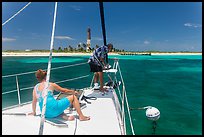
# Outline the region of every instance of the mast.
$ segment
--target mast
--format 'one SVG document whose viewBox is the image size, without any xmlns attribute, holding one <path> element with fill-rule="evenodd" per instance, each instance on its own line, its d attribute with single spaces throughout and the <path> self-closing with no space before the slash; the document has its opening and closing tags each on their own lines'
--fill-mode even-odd
<svg viewBox="0 0 204 137">
<path fill-rule="evenodd" d="M 100 13 L 101 21 L 102 29 L 103 37 L 104 45 L 107 46 L 106 39 L 106 33 L 105 24 L 104 13 L 103 2 L 99 2 L 100 9 Z M 108 53 L 106 56 L 106 61 L 108 64 Z"/>
<path fill-rule="evenodd" d="M 104 13 L 103 2 L 99 2 L 100 9 L 100 13 L 101 21 L 102 29 L 103 37 L 104 45 L 107 46 L 106 39 L 106 35 L 105 24 Z"/>
</svg>

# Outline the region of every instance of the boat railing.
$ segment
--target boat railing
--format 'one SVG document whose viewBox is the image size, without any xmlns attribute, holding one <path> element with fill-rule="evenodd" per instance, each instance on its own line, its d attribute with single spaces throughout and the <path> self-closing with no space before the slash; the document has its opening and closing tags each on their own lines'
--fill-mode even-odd
<svg viewBox="0 0 204 137">
<path fill-rule="evenodd" d="M 120 126 L 123 127 L 122 132 L 123 135 L 126 135 L 126 120 L 125 105 L 126 105 L 128 116 L 128 118 L 130 122 L 131 130 L 133 135 L 135 135 L 134 130 L 132 123 L 132 121 L 129 108 L 130 108 L 128 102 L 128 100 L 126 92 L 125 84 L 120 67 L 119 63 L 119 59 L 117 58 L 112 59 L 114 60 L 113 66 L 112 69 L 114 70 L 118 70 L 113 73 L 115 73 L 113 77 L 114 77 L 113 80 L 110 76 L 108 71 L 105 71 L 105 72 L 113 83 L 118 84 L 121 79 L 121 86 L 117 86 L 116 86 L 117 88 L 115 90 L 117 94 L 118 92 L 118 95 L 114 95 L 117 96 L 117 97 L 114 98 L 116 99 L 115 102 L 116 107 L 118 115 L 121 115 L 119 116 L 118 117 L 120 122 Z M 90 87 L 92 87 L 93 83 L 94 76 L 93 76 Z M 119 78 L 118 75 L 115 74 L 118 72 L 119 72 Z M 120 98 L 116 98 L 118 97 L 119 94 L 119 97 Z M 120 87 L 121 87 L 123 88 L 121 89 Z"/>
<path fill-rule="evenodd" d="M 126 134 L 126 121 L 125 116 L 126 118 L 125 107 L 125 103 L 126 105 L 127 111 L 130 122 L 132 133 L 134 136 L 134 131 L 132 123 L 132 121 L 130 113 L 128 101 L 126 92 L 125 83 L 123 79 L 122 73 L 120 67 L 119 62 L 117 58 L 114 58 L 114 61 L 112 69 L 113 69 L 117 70 L 114 75 L 112 81 L 113 79 L 114 83 L 119 83 L 117 82 L 121 81 L 121 86 L 117 86 L 117 87 L 115 90 L 118 95 L 114 95 L 118 97 L 116 97 L 115 103 L 117 111 L 118 115 L 117 113 L 120 123 L 121 128 L 122 126 L 122 134 Z M 12 105 L 8 107 L 3 108 L 2 110 L 11 109 L 9 108 L 19 107 L 26 104 L 31 103 L 31 101 L 26 102 L 22 103 L 21 100 L 20 90 L 21 91 L 31 89 L 35 88 L 33 87 L 35 86 L 30 87 L 20 88 L 18 80 L 18 76 L 24 75 L 31 74 L 35 73 L 37 71 L 30 71 L 32 72 L 27 72 L 23 73 L 15 74 L 10 75 L 2 76 L 2 78 L 15 77 L 16 79 L 16 89 L 1 93 L 3 94 L 1 95 L 17 92 L 18 100 L 18 104 Z M 65 82 L 72 81 L 88 77 L 91 75 L 89 74 L 82 76 L 64 80 L 60 81 L 56 81 L 55 83 L 61 83 Z M 83 63 L 81 63 L 64 66 L 52 68 L 51 70 L 55 70 L 64 68 L 78 66 L 87 64 L 87 62 Z M 94 74 L 93 77 L 91 81 L 90 87 L 92 87 L 93 84 Z M 118 72 L 119 72 L 119 76 L 115 74 Z M 110 73 L 106 72 L 107 75 L 110 75 L 108 74 Z M 118 96 L 119 94 L 119 98 Z M 121 87 L 123 88 L 120 88 Z"/>
<path fill-rule="evenodd" d="M 22 91 L 32 89 L 34 88 L 34 86 L 22 88 L 20 88 L 18 77 L 21 76 L 31 74 L 33 74 L 37 71 L 31 71 L 29 72 L 21 73 L 9 75 L 2 76 L 2 82 L 4 78 L 15 77 L 16 87 L 16 89 L 7 91 L 2 91 L 2 95 L 4 95 L 12 93 L 17 92 L 18 105 L 14 104 L 16 105 L 12 105 L 8 107 L 3 108 L 3 110 L 18 106 L 19 106 L 32 102 L 30 101 L 22 103 L 21 100 L 21 96 L 20 91 Z M 88 77 L 91 75 L 89 74 L 81 76 L 78 77 L 75 77 L 70 79 L 66 79 L 62 81 L 57 81 L 54 83 L 61 83 L 65 82 L 72 81 Z M 72 67 L 76 66 L 83 65 L 87 64 L 87 62 L 83 63 L 81 63 L 68 65 L 59 67 L 52 68 L 51 70 L 55 70 L 65 68 Z"/>
<path fill-rule="evenodd" d="M 132 120 L 129 107 L 128 99 L 127 97 L 125 84 L 122 74 L 119 63 L 119 61 L 116 57 L 114 60 L 113 69 L 115 69 L 119 71 L 119 76 L 121 81 L 122 87 L 122 92 L 119 87 L 118 85 L 117 88 L 118 92 L 120 99 L 119 97 L 120 103 L 119 101 L 115 101 L 121 104 L 117 104 L 117 105 L 121 111 L 120 112 L 122 120 L 122 124 L 124 127 L 124 131 L 126 135 L 126 123 L 125 116 L 126 118 L 125 109 L 125 103 L 126 105 L 128 116 L 128 120 L 129 118 L 131 130 L 133 135 L 135 135 L 133 126 L 132 121 Z M 119 81 L 117 77 L 116 76 L 115 74 L 114 79 L 115 83 L 118 83 Z M 120 108 L 121 107 L 123 108 Z"/>
</svg>

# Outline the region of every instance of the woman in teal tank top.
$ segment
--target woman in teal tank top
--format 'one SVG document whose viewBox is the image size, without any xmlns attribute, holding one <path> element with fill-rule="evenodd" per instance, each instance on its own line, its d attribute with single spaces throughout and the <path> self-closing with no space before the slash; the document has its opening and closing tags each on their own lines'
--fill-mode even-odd
<svg viewBox="0 0 204 137">
<path fill-rule="evenodd" d="M 76 92 L 74 90 L 66 89 L 68 88 L 63 88 L 58 85 L 55 83 L 50 82 L 48 86 L 48 93 L 47 97 L 46 108 L 45 117 L 50 118 L 56 117 L 59 116 L 65 117 L 64 112 L 65 108 L 66 110 L 72 103 L 75 108 L 79 116 L 79 120 L 83 121 L 90 120 L 90 117 L 88 116 L 84 116 L 80 108 L 80 105 L 78 100 L 76 96 L 75 95 Z M 36 77 L 39 82 L 35 87 L 34 86 L 33 93 L 32 108 L 33 112 L 29 114 L 36 115 L 36 105 L 38 101 L 39 103 L 40 110 L 42 113 L 43 99 L 43 92 L 42 92 L 44 88 L 46 80 L 46 75 L 47 73 L 41 69 L 39 69 L 35 74 Z M 65 92 L 69 92 L 73 94 L 73 96 L 71 96 L 65 97 L 59 100 L 56 100 L 53 95 L 53 91 Z M 67 120 L 73 120 L 73 117 L 69 117 Z"/>
</svg>

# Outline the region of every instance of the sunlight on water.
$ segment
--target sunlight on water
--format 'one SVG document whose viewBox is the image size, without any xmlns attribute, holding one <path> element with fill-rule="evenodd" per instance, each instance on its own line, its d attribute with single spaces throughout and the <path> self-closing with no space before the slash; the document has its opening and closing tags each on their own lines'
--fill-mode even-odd
<svg viewBox="0 0 204 137">
<path fill-rule="evenodd" d="M 116 58 L 128 60 L 173 60 L 188 59 L 202 59 L 202 56 L 198 55 L 154 55 L 150 56 L 146 55 L 111 55 L 108 57 L 112 59 L 115 58 Z"/>
<path fill-rule="evenodd" d="M 200 67 L 178 67 L 177 70 L 174 71 L 182 71 L 195 72 L 202 72 L 202 68 Z"/>
</svg>

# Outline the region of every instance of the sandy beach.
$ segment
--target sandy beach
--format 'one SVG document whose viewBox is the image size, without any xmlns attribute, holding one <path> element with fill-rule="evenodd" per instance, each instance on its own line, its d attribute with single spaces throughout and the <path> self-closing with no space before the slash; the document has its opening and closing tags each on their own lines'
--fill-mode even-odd
<svg viewBox="0 0 204 137">
<path fill-rule="evenodd" d="M 50 53 L 48 52 L 2 52 L 2 56 L 49 56 Z M 78 56 L 91 55 L 91 53 L 52 53 L 52 56 Z"/>
<path fill-rule="evenodd" d="M 49 56 L 49 52 L 2 52 L 2 56 Z M 52 53 L 52 56 L 88 56 L 92 55 L 92 53 Z M 120 54 L 114 53 L 109 53 L 109 55 L 118 55 Z"/>
<path fill-rule="evenodd" d="M 2 56 L 49 56 L 49 52 L 2 52 Z M 92 53 L 52 53 L 52 56 L 88 56 L 92 55 Z M 202 55 L 202 53 L 186 53 L 180 52 L 176 52 L 174 53 L 151 53 L 151 55 Z M 114 53 L 109 53 L 109 55 L 118 55 L 120 54 Z"/>
</svg>

